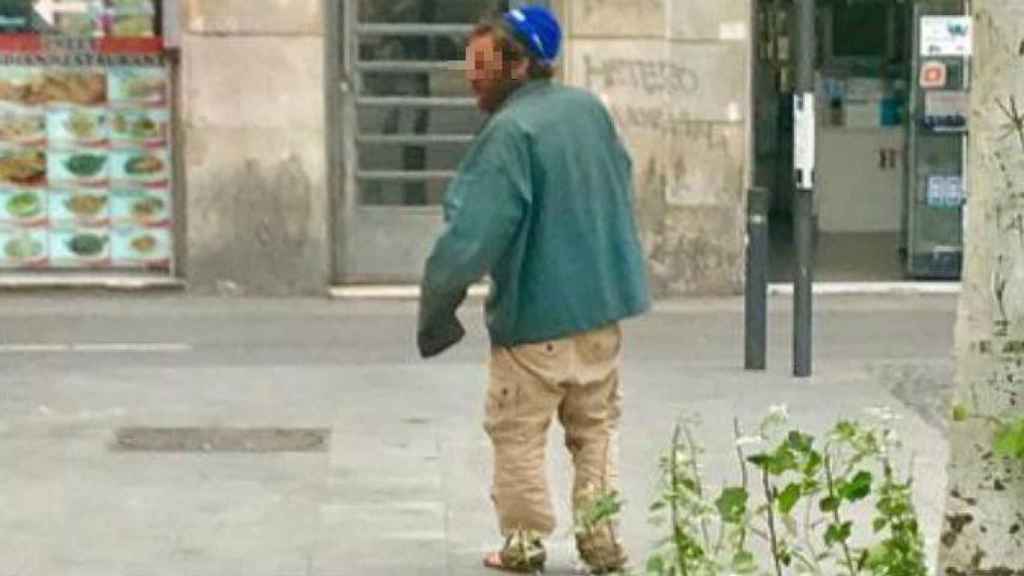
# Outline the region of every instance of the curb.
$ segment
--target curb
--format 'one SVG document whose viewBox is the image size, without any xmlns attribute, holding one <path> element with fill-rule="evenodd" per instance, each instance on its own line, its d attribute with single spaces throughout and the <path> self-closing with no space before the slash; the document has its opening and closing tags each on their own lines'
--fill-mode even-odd
<svg viewBox="0 0 1024 576">
<path fill-rule="evenodd" d="M 70 276 L 58 275 L 0 275 L 0 291 L 28 291 L 62 289 L 94 289 L 127 292 L 131 291 L 170 290 L 183 290 L 187 288 L 187 283 L 180 279 L 161 277 L 141 277 L 77 275 Z"/>
<path fill-rule="evenodd" d="M 814 295 L 959 295 L 961 291 L 961 284 L 956 282 L 823 282 L 813 284 L 812 291 Z M 790 283 L 775 283 L 769 285 L 768 290 L 769 295 L 792 295 L 795 287 Z"/>
<path fill-rule="evenodd" d="M 335 300 L 377 300 L 400 301 L 414 301 L 420 299 L 420 287 L 415 285 L 352 285 L 348 286 L 336 286 L 329 288 L 328 293 L 329 298 Z M 475 285 L 469 289 L 468 297 L 474 299 L 486 298 L 489 293 L 489 287 L 485 285 Z"/>
<path fill-rule="evenodd" d="M 961 284 L 957 282 L 824 282 L 813 284 L 813 294 L 822 296 L 831 295 L 959 295 L 961 291 Z M 329 298 L 336 300 L 372 300 L 405 301 L 418 300 L 420 296 L 420 288 L 415 285 L 350 285 L 348 286 L 334 286 L 328 289 Z M 768 294 L 774 296 L 793 295 L 793 285 L 785 283 L 773 283 L 768 286 Z M 470 288 L 469 297 L 474 299 L 485 298 L 489 292 L 489 287 L 485 285 L 477 285 Z"/>
</svg>

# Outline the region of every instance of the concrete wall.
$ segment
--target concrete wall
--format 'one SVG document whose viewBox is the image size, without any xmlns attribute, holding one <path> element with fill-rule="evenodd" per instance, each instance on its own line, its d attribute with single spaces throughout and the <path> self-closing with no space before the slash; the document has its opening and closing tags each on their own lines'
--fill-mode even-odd
<svg viewBox="0 0 1024 576">
<path fill-rule="evenodd" d="M 329 249 L 324 90 L 324 22 L 321 0 L 278 0 L 261 3 L 257 11 L 248 0 L 188 0 L 183 4 L 182 73 L 182 130 L 186 186 L 185 275 L 192 288 L 200 292 L 216 290 L 257 294 L 321 294 L 329 280 Z"/>
<path fill-rule="evenodd" d="M 657 295 L 739 292 L 742 288 L 744 253 L 744 181 L 747 145 L 746 132 L 750 6 L 749 0 L 718 0 L 711 2 L 688 0 L 563 0 L 557 5 L 567 26 L 566 81 L 596 91 L 609 106 L 634 157 L 638 211 Z"/>
</svg>

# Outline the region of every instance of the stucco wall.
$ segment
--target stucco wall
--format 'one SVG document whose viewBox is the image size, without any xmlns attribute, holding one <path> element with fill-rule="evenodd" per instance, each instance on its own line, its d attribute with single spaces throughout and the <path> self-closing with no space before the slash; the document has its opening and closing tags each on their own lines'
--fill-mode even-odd
<svg viewBox="0 0 1024 576">
<path fill-rule="evenodd" d="M 322 293 L 329 280 L 329 251 L 324 92 L 324 27 L 321 0 L 267 0 L 256 11 L 249 0 L 189 0 L 183 5 L 182 72 L 182 131 L 187 193 L 186 209 L 187 219 L 185 273 L 192 288 L 200 292 L 216 290 L 254 294 L 287 294 Z"/>
<path fill-rule="evenodd" d="M 567 27 L 566 81 L 596 91 L 608 104 L 633 155 L 635 164 L 638 212 L 657 295 L 739 292 L 742 286 L 744 235 L 744 173 L 746 162 L 746 118 L 748 107 L 749 0 L 694 2 L 690 0 L 564 0 L 558 5 Z"/>
</svg>

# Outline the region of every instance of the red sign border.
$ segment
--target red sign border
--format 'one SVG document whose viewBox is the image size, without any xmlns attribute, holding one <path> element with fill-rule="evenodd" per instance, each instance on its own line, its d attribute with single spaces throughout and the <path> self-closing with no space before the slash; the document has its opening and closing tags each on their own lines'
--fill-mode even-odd
<svg viewBox="0 0 1024 576">
<path fill-rule="evenodd" d="M 88 39 L 92 46 L 91 52 L 103 55 L 130 55 L 149 54 L 158 55 L 164 53 L 164 41 L 162 37 L 147 37 L 143 38 L 106 38 Z M 41 54 L 54 51 L 48 49 L 46 45 L 46 37 L 39 34 L 8 34 L 0 36 L 0 54 Z M 74 49 L 67 52 L 75 52 Z"/>
</svg>

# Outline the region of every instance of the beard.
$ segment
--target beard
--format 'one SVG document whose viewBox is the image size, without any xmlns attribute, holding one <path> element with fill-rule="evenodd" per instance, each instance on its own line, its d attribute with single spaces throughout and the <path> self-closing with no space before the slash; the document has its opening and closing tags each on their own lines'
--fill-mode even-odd
<svg viewBox="0 0 1024 576">
<path fill-rule="evenodd" d="M 476 89 L 479 108 L 486 114 L 493 114 L 498 111 L 508 98 L 526 82 L 508 77 L 504 77 L 500 80 L 488 83 Z"/>
</svg>

